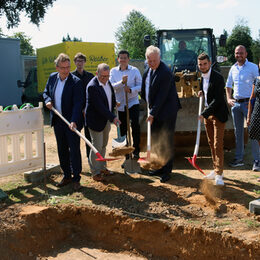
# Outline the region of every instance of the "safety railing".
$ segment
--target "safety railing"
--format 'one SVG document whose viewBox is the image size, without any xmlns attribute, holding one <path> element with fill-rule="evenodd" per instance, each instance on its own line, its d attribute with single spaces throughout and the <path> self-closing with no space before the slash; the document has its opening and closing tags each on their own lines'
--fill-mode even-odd
<svg viewBox="0 0 260 260">
<path fill-rule="evenodd" d="M 0 177 L 14 174 L 44 167 L 44 141 L 43 126 L 42 103 L 40 103 L 38 107 L 34 107 L 28 103 L 19 108 L 15 105 L 6 107 L 7 108 L 0 107 Z"/>
</svg>

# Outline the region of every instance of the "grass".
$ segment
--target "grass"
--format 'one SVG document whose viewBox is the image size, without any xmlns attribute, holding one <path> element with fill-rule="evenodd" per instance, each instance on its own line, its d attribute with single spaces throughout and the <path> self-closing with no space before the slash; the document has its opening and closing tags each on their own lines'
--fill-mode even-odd
<svg viewBox="0 0 260 260">
<path fill-rule="evenodd" d="M 253 189 L 255 190 L 252 191 L 256 193 L 256 194 L 260 194 L 260 190 Z"/>
<path fill-rule="evenodd" d="M 242 222 L 244 222 L 248 227 L 249 228 L 251 229 L 258 228 L 260 227 L 260 223 L 258 221 L 246 219 L 247 220 L 242 220 Z"/>
</svg>

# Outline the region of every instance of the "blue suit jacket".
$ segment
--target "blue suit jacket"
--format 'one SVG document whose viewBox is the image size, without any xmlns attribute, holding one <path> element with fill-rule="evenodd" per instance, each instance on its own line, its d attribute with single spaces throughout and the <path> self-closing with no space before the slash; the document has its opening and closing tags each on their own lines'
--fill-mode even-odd
<svg viewBox="0 0 260 260">
<path fill-rule="evenodd" d="M 110 82 L 109 83 L 112 95 L 112 111 L 109 110 L 109 106 L 106 94 L 103 88 L 99 83 L 97 77 L 94 77 L 89 83 L 87 87 L 88 95 L 88 105 L 86 115 L 86 123 L 89 128 L 95 131 L 100 132 L 104 129 L 106 125 L 108 120 L 112 123 L 116 116 L 112 112 L 116 104 L 116 101 L 114 91 L 112 86 Z"/>
<path fill-rule="evenodd" d="M 154 73 L 151 78 L 151 83 L 149 89 L 148 101 L 150 110 L 150 113 L 156 120 L 161 121 L 176 117 L 177 112 L 181 107 L 177 92 L 173 75 L 169 68 L 161 61 L 160 64 Z M 142 83 L 141 97 L 146 101 L 145 87 L 145 83 L 147 75 L 149 71 L 149 67 L 144 73 Z"/>
<path fill-rule="evenodd" d="M 62 115 L 70 122 L 75 122 L 78 129 L 82 128 L 84 120 L 83 118 L 84 98 L 85 93 L 83 93 L 83 87 L 82 82 L 79 78 L 74 75 L 70 73 L 67 79 L 63 89 L 61 106 L 62 106 Z M 53 72 L 50 76 L 48 80 L 44 91 L 43 96 L 45 103 L 52 102 L 55 108 L 55 92 L 58 81 L 58 72 Z M 55 123 L 55 119 L 57 116 L 53 114 L 53 111 L 51 111 L 51 125 L 53 126 Z"/>
</svg>

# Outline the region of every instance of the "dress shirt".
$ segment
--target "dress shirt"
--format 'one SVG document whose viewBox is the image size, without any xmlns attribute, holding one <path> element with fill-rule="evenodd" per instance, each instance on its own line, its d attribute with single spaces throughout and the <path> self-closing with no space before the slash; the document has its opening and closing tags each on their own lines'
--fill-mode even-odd
<svg viewBox="0 0 260 260">
<path fill-rule="evenodd" d="M 202 73 L 203 83 L 203 90 L 204 94 L 205 104 L 206 108 L 208 106 L 207 99 L 207 94 L 209 85 L 209 81 L 211 72 L 211 67 L 210 69 L 207 73 L 203 74 L 205 73 Z"/>
<path fill-rule="evenodd" d="M 246 59 L 245 64 L 244 62 L 243 66 L 238 66 L 238 63 L 235 63 L 231 68 L 229 72 L 228 77 L 226 84 L 226 87 L 231 88 L 234 86 L 234 90 L 233 97 L 236 99 L 240 99 L 249 98 L 251 94 L 252 90 L 252 87 L 254 80 L 259 74 L 257 65 L 251 62 L 250 62 Z"/>
<path fill-rule="evenodd" d="M 125 101 L 125 97 L 124 84 L 122 84 L 122 77 L 126 75 L 128 76 L 127 86 L 131 89 L 131 93 L 128 93 L 128 107 L 130 108 L 134 105 L 139 104 L 139 101 L 138 94 L 141 90 L 142 77 L 139 71 L 136 67 L 129 65 L 128 66 L 126 70 L 121 70 L 119 66 L 113 68 L 110 72 L 110 81 L 115 91 L 116 99 L 117 102 L 120 102 L 120 106 L 118 108 L 119 111 L 124 111 L 125 109 L 126 102 Z"/>
<path fill-rule="evenodd" d="M 56 87 L 54 96 L 55 102 L 55 107 L 62 115 L 62 109 L 61 105 L 62 101 L 62 95 L 65 83 L 66 83 L 67 78 L 66 78 L 62 81 L 59 76 L 59 74 L 57 74 L 58 81 Z"/>
<path fill-rule="evenodd" d="M 150 85 L 151 81 L 150 83 L 151 75 L 155 72 L 151 70 L 153 69 L 150 68 L 147 74 L 147 76 L 145 82 L 145 96 L 147 105 L 149 105 L 149 89 Z"/>
<path fill-rule="evenodd" d="M 112 94 L 110 86 L 108 82 L 108 80 L 105 85 L 98 80 L 100 86 L 102 86 L 106 94 L 109 106 L 109 110 L 112 111 Z"/>
</svg>

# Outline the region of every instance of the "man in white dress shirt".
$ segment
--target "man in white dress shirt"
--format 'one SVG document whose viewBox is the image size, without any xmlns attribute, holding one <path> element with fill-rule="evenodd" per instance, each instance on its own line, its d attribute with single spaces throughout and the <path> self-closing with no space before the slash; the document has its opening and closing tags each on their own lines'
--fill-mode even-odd
<svg viewBox="0 0 260 260">
<path fill-rule="evenodd" d="M 110 77 L 110 81 L 115 91 L 116 99 L 117 102 L 120 102 L 120 106 L 118 108 L 119 114 L 119 118 L 121 122 L 120 128 L 122 137 L 127 134 L 126 106 L 125 92 L 129 93 L 128 94 L 128 101 L 129 115 L 131 122 L 132 133 L 133 141 L 133 146 L 135 149 L 133 153 L 134 158 L 138 159 L 140 150 L 139 146 L 140 142 L 140 135 L 139 112 L 139 99 L 138 94 L 141 90 L 142 79 L 141 75 L 139 71 L 136 67 L 129 65 L 129 53 L 125 50 L 121 50 L 118 54 L 118 60 L 119 66 L 115 67 L 111 70 Z"/>
</svg>

